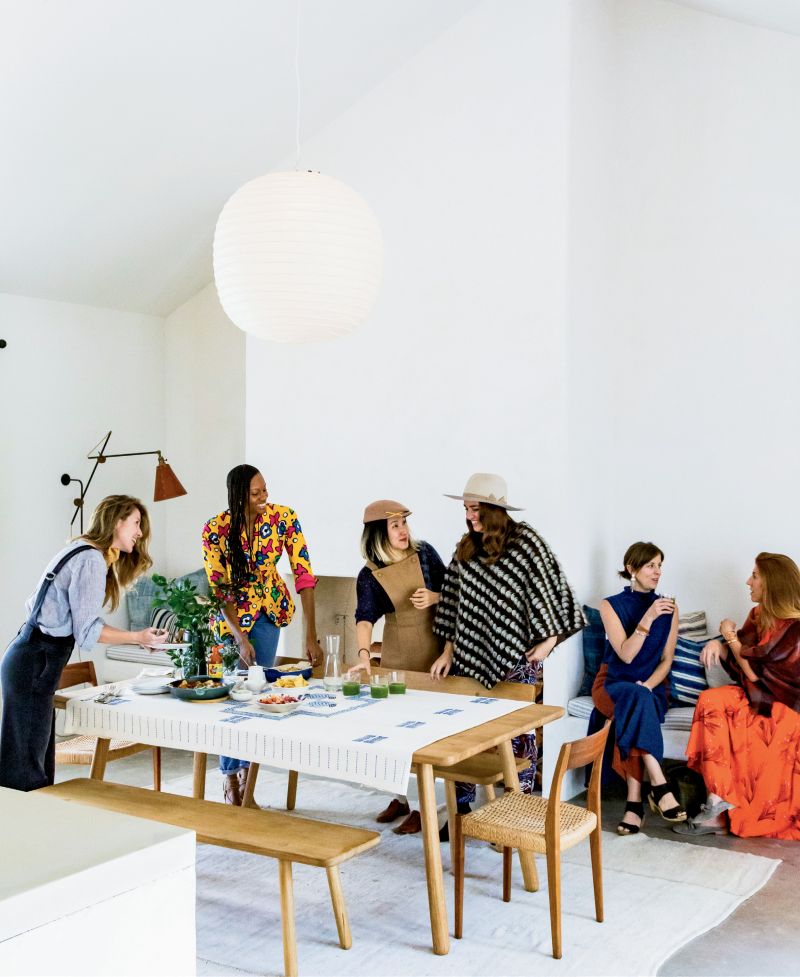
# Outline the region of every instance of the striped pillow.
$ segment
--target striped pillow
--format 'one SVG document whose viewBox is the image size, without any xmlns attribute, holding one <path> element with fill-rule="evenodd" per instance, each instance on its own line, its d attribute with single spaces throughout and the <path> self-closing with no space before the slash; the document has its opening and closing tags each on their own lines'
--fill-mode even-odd
<svg viewBox="0 0 800 977">
<path fill-rule="evenodd" d="M 699 611 L 680 615 L 679 620 L 679 635 L 689 638 L 695 639 L 705 636 L 707 632 L 707 628 L 706 615 L 704 611 Z"/>
<path fill-rule="evenodd" d="M 584 662 L 584 676 L 577 697 L 591 695 L 592 687 L 598 670 L 602 661 L 605 648 L 605 632 L 599 610 L 584 604 L 583 610 L 587 620 L 587 626 L 582 633 L 582 642 Z"/>
<path fill-rule="evenodd" d="M 671 705 L 692 706 L 696 705 L 699 694 L 707 688 L 705 669 L 700 660 L 700 654 L 708 639 L 696 642 L 679 634 L 674 659 L 669 677 Z"/>
<path fill-rule="evenodd" d="M 178 635 L 177 619 L 175 613 L 168 608 L 156 608 L 152 610 L 150 622 L 150 626 L 159 629 L 165 629 L 167 632 L 165 643 L 173 643 L 182 640 L 182 635 Z"/>
</svg>

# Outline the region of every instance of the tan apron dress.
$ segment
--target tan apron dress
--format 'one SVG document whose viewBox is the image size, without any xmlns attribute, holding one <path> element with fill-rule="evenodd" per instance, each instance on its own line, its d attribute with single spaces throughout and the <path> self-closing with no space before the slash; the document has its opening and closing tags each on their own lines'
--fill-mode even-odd
<svg viewBox="0 0 800 977">
<path fill-rule="evenodd" d="M 388 596 L 395 609 L 393 613 L 386 613 L 382 643 L 381 666 L 387 668 L 407 669 L 413 671 L 428 671 L 434 661 L 440 654 L 440 641 L 433 632 L 435 605 L 422 609 L 415 608 L 409 598 L 419 588 L 426 587 L 418 554 L 414 553 L 400 562 L 379 568 L 370 562 L 366 564 Z"/>
</svg>

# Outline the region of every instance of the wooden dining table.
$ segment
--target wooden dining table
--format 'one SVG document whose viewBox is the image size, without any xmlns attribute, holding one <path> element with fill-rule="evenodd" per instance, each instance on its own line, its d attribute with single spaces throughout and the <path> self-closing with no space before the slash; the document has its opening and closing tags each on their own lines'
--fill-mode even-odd
<svg viewBox="0 0 800 977">
<path fill-rule="evenodd" d="M 533 703 L 452 735 L 432 742 L 414 751 L 412 760 L 417 778 L 422 826 L 422 834 L 433 952 L 442 956 L 449 952 L 450 939 L 443 873 L 434 778 L 434 768 L 450 767 L 476 755 L 496 748 L 502 758 L 505 789 L 520 790 L 517 768 L 512 748 L 512 739 L 561 718 L 565 711 L 560 707 Z M 110 740 L 99 736 L 96 744 L 90 776 L 100 780 L 104 778 Z M 520 853 L 525 888 L 529 891 L 538 890 L 538 877 L 532 853 Z M 206 753 L 195 753 L 194 796 L 203 796 Z M 68 697 L 57 692 L 55 699 L 56 708 L 65 708 Z M 449 692 L 448 682 L 441 681 L 440 691 Z M 413 688 L 413 680 L 407 672 L 407 680 Z M 165 746 L 169 744 L 155 742 L 151 745 Z"/>
</svg>

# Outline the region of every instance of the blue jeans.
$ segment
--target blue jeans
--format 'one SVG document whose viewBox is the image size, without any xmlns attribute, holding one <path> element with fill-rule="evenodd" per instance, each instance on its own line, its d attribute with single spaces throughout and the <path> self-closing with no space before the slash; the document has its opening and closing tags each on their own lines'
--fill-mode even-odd
<svg viewBox="0 0 800 977">
<path fill-rule="evenodd" d="M 256 663 L 266 668 L 272 666 L 275 662 L 280 633 L 280 628 L 269 621 L 265 615 L 261 614 L 257 618 L 248 635 L 250 641 L 255 651 Z M 249 767 L 249 762 L 232 757 L 220 756 L 219 768 L 222 773 L 227 774 L 233 773 L 240 769 L 245 769 Z"/>
</svg>

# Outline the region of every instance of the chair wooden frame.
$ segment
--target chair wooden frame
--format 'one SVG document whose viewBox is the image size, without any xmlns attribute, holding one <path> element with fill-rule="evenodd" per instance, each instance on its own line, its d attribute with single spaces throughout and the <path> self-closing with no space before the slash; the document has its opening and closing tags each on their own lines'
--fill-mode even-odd
<svg viewBox="0 0 800 977">
<path fill-rule="evenodd" d="M 84 736 L 65 740 L 56 744 L 55 761 L 57 765 L 84 765 L 93 766 L 97 741 L 95 737 Z M 110 761 L 120 759 L 149 750 L 152 751 L 153 790 L 161 791 L 161 747 L 144 744 L 124 741 L 108 749 L 106 760 Z M 98 686 L 95 668 L 92 661 L 68 663 L 62 671 L 58 688 L 63 689 L 83 684 Z"/>
<path fill-rule="evenodd" d="M 455 817 L 455 833 L 451 846 L 454 853 L 455 895 L 455 938 L 462 938 L 463 919 L 465 838 L 472 837 L 503 845 L 503 901 L 511 901 L 511 848 L 546 854 L 553 956 L 559 960 L 562 955 L 561 911 L 561 852 L 589 837 L 596 918 L 601 923 L 604 917 L 602 878 L 601 808 L 600 795 L 601 764 L 609 727 L 607 722 L 600 732 L 562 745 L 553 778 L 549 798 L 510 793 L 470 814 Z M 592 764 L 586 810 L 561 801 L 562 780 L 567 770 L 584 766 Z"/>
</svg>

